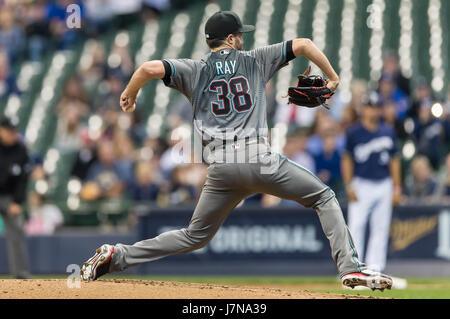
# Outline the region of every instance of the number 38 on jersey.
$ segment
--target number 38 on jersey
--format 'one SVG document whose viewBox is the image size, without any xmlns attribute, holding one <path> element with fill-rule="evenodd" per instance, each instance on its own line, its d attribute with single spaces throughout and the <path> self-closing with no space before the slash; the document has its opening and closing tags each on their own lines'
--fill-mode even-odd
<svg viewBox="0 0 450 319">
<path fill-rule="evenodd" d="M 224 80 L 216 80 L 211 82 L 209 86 L 209 91 L 216 93 L 217 99 L 211 103 L 211 112 L 218 117 L 227 116 L 233 111 L 240 113 L 250 111 L 253 105 L 252 98 L 249 92 L 249 85 L 247 79 L 242 76 L 232 78 L 228 81 Z"/>
</svg>

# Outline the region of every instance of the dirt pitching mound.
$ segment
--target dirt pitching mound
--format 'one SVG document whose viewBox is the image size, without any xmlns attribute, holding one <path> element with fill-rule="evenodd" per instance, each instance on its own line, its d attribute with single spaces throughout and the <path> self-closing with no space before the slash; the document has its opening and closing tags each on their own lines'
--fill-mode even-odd
<svg viewBox="0 0 450 319">
<path fill-rule="evenodd" d="M 145 280 L 112 279 L 108 280 L 100 280 L 88 283 L 80 282 L 80 288 L 69 288 L 67 280 L 60 279 L 19 280 L 9 279 L 2 279 L 0 283 L 0 299 L 7 299 L 106 299 L 224 299 L 333 299 L 366 298 L 368 297 L 341 294 L 313 292 L 291 288 L 285 288 L 254 286 L 228 285 L 196 283 L 172 282 Z"/>
</svg>

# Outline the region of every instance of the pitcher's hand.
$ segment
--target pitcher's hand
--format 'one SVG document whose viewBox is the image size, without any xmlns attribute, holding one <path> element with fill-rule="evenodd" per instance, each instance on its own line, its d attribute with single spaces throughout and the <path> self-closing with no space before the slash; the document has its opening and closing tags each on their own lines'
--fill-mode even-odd
<svg viewBox="0 0 450 319">
<path fill-rule="evenodd" d="M 327 87 L 329 89 L 333 92 L 336 91 L 336 90 L 339 85 L 339 80 L 331 81 L 333 80 L 328 80 Z"/>
<path fill-rule="evenodd" d="M 120 105 L 123 111 L 126 112 L 132 112 L 135 110 L 136 104 L 136 95 L 134 95 L 130 94 L 126 89 L 121 95 L 120 100 Z"/>
</svg>

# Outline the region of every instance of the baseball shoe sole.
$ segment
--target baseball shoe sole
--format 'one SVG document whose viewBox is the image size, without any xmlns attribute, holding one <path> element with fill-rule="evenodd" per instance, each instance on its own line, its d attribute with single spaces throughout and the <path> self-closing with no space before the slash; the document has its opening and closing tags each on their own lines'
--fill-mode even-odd
<svg viewBox="0 0 450 319">
<path fill-rule="evenodd" d="M 381 273 L 375 272 L 368 270 L 363 270 L 365 271 L 347 274 L 342 277 L 342 281 L 343 285 L 347 287 L 354 288 L 360 286 L 368 287 L 373 290 L 377 290 L 384 291 L 384 289 L 391 289 L 393 283 L 392 278 L 388 276 Z"/>
<path fill-rule="evenodd" d="M 86 261 L 83 265 L 80 272 L 81 278 L 85 281 L 93 281 L 97 279 L 105 274 L 109 272 L 109 268 L 113 253 L 114 253 L 114 246 L 105 244 L 100 247 L 101 248 L 96 249 L 96 252 L 93 257 Z"/>
</svg>

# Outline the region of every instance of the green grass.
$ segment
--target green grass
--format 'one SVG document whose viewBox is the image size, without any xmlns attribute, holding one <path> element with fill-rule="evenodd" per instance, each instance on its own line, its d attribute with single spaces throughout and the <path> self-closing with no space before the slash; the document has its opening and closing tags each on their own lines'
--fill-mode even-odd
<svg viewBox="0 0 450 319">
<path fill-rule="evenodd" d="M 367 290 L 349 290 L 343 289 L 337 277 L 301 277 L 279 276 L 272 277 L 264 276 L 116 276 L 102 277 L 106 279 L 117 278 L 146 280 L 169 281 L 235 285 L 251 285 L 277 287 L 284 289 L 301 290 L 305 290 L 313 292 L 324 292 L 367 296 L 392 298 L 399 299 L 450 299 L 450 278 L 405 278 L 409 281 L 407 289 L 401 290 L 385 290 L 384 292 Z M 33 278 L 40 279 L 58 278 L 65 279 L 68 275 L 40 275 Z M 12 278 L 4 275 L 0 279 Z"/>
</svg>

